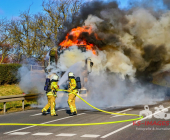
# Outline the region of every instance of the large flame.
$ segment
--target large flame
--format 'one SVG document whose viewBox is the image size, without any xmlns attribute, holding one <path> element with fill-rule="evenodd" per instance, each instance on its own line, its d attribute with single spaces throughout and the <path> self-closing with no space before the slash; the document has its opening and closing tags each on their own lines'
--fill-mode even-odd
<svg viewBox="0 0 170 140">
<path fill-rule="evenodd" d="M 95 48 L 96 48 L 94 44 L 88 43 L 86 39 L 81 39 L 78 37 L 82 34 L 80 33 L 86 32 L 90 34 L 93 32 L 92 28 L 88 26 L 82 26 L 84 27 L 80 27 L 74 28 L 68 33 L 67 34 L 64 41 L 63 41 L 59 44 L 61 47 L 61 49 L 67 49 L 68 47 L 76 45 L 76 46 L 81 47 L 86 47 L 86 50 L 90 50 L 94 53 L 92 54 L 96 54 Z M 96 34 L 93 34 L 97 37 L 95 38 L 98 38 Z"/>
</svg>

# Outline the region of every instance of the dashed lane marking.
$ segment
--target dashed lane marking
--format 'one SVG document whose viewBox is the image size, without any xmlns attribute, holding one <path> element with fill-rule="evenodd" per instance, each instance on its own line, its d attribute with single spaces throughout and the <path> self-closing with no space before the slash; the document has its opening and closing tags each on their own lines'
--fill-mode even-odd
<svg viewBox="0 0 170 140">
<path fill-rule="evenodd" d="M 31 116 L 35 116 L 42 115 L 42 113 L 37 113 L 39 114 L 29 115 Z"/>
<path fill-rule="evenodd" d="M 133 108 L 131 108 L 117 112 L 115 113 L 120 113 L 128 111 L 133 110 Z M 115 115 L 109 118 L 111 118 L 117 116 L 123 116 L 121 115 L 116 115 L 112 114 L 110 115 Z"/>
<path fill-rule="evenodd" d="M 29 132 L 15 132 L 13 133 L 8 134 L 10 135 L 25 135 L 31 133 Z"/>
<path fill-rule="evenodd" d="M 69 137 L 77 135 L 78 134 L 70 134 L 66 133 L 62 133 L 55 136 L 68 136 Z"/>
<path fill-rule="evenodd" d="M 54 133 L 36 133 L 31 135 L 40 136 L 47 136 L 52 134 Z"/>
<path fill-rule="evenodd" d="M 14 132 L 22 130 L 29 128 L 36 127 L 34 126 L 28 126 L 30 127 L 26 127 L 19 129 L 15 130 L 4 133 L 4 134 L 8 134 Z"/>
<path fill-rule="evenodd" d="M 114 116 L 110 117 L 112 118 L 121 116 L 125 116 L 123 115 L 116 115 Z M 122 113 L 125 114 L 127 113 Z"/>
<path fill-rule="evenodd" d="M 57 121 L 63 120 L 68 118 L 75 117 L 73 116 L 70 116 L 66 117 L 54 120 L 43 123 L 40 124 L 45 124 Z M 4 134 L 8 134 L 14 132 L 22 130 L 29 128 L 36 127 L 34 126 L 28 126 L 30 127 L 26 127 L 19 129 L 15 130 L 4 133 Z M 82 115 L 87 113 L 79 113 L 81 114 L 77 114 L 77 116 Z"/>
<path fill-rule="evenodd" d="M 61 133 L 55 136 L 67 137 L 71 137 L 76 135 L 78 134 L 66 133 Z M 85 134 L 80 137 L 89 138 L 96 138 L 100 136 L 100 135 L 89 134 Z M 54 133 L 49 133 L 39 132 L 31 135 L 36 136 L 47 136 L 52 134 Z M 13 133 L 8 134 L 10 135 L 25 135 L 30 133 L 32 132 L 15 132 Z"/>
<path fill-rule="evenodd" d="M 42 115 L 42 113 L 37 113 L 39 114 L 29 115 L 31 116 L 35 116 Z M 61 110 L 56 110 L 56 112 L 66 110 L 64 109 L 59 109 Z M 48 113 L 49 113 L 49 112 L 48 111 Z"/>
<path fill-rule="evenodd" d="M 92 138 L 96 138 L 100 136 L 100 135 L 87 134 L 85 134 L 80 137 Z"/>
</svg>

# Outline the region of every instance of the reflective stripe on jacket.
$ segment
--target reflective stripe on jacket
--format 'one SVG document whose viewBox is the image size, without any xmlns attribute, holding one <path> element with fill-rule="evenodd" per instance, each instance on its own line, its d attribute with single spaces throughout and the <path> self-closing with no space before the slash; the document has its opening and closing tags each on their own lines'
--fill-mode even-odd
<svg viewBox="0 0 170 140">
<path fill-rule="evenodd" d="M 57 92 L 59 88 L 58 83 L 59 82 L 53 82 L 55 81 L 51 82 L 51 92 L 50 90 L 47 94 L 48 97 L 48 95 L 52 95 L 57 96 Z M 54 91 L 56 91 L 55 93 L 54 95 Z"/>
<path fill-rule="evenodd" d="M 73 92 L 78 92 L 76 88 L 77 86 L 76 81 L 73 77 L 71 80 L 70 78 L 69 86 L 69 90 L 72 91 L 68 94 L 71 94 Z"/>
</svg>

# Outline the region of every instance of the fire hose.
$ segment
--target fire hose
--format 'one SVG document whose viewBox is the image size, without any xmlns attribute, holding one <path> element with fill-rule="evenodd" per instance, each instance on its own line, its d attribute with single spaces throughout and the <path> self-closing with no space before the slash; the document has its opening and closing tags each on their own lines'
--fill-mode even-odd
<svg viewBox="0 0 170 140">
<path fill-rule="evenodd" d="M 93 106 L 89 103 L 86 101 L 81 97 L 75 93 L 72 94 L 74 94 L 78 97 L 88 105 L 96 110 L 98 110 L 98 111 L 110 114 L 122 115 L 133 116 L 139 116 L 138 118 L 125 120 L 117 121 L 108 122 L 92 123 L 76 124 L 35 124 L 19 123 L 0 123 L 0 125 L 4 125 L 2 126 L 9 125 L 21 125 L 19 126 L 23 125 L 27 126 L 25 125 L 32 126 L 82 126 L 97 125 L 110 124 L 119 123 L 133 121 L 139 120 L 143 118 L 143 116 L 135 114 L 127 114 L 117 113 L 105 111 L 100 109 Z M 68 91 L 66 90 L 61 90 L 61 89 L 58 91 Z"/>
</svg>

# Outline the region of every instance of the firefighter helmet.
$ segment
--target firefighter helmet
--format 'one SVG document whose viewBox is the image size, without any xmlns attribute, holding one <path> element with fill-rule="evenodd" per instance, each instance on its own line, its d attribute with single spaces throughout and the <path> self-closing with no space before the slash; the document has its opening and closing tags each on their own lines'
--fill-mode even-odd
<svg viewBox="0 0 170 140">
<path fill-rule="evenodd" d="M 68 77 L 74 77 L 74 74 L 71 72 L 69 72 L 68 75 Z"/>
<path fill-rule="evenodd" d="M 54 75 L 52 78 L 52 80 L 58 80 L 59 78 L 59 76 L 58 75 Z"/>
</svg>

